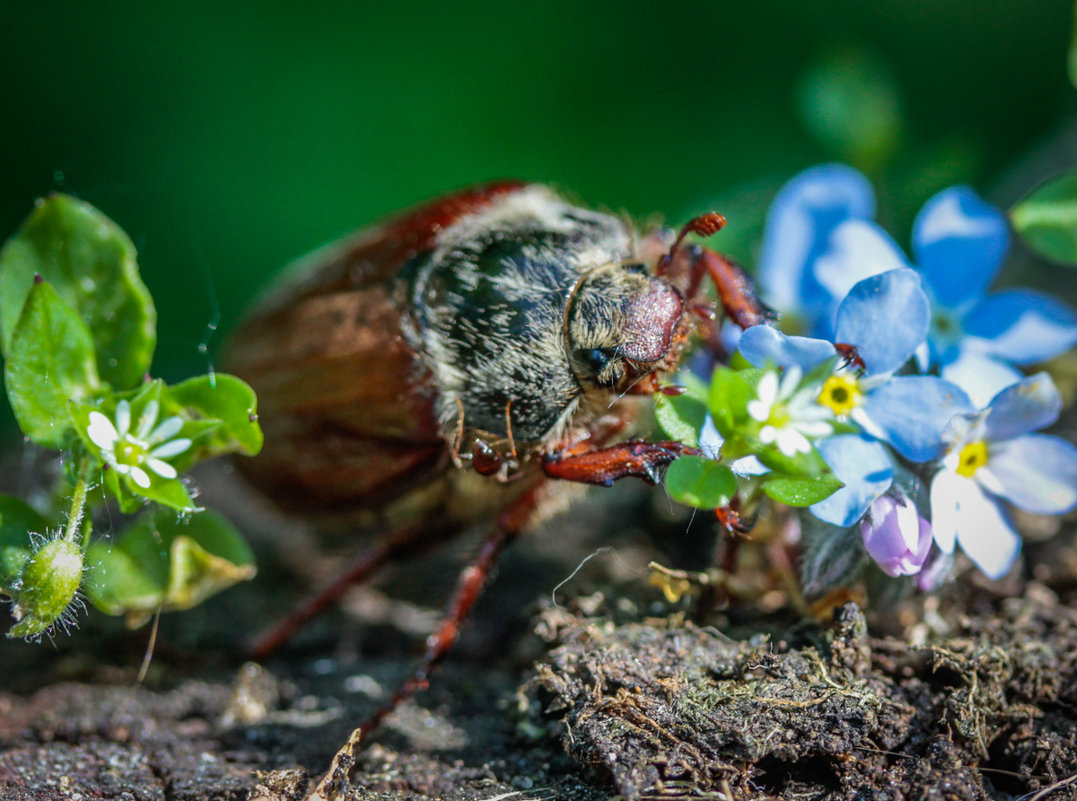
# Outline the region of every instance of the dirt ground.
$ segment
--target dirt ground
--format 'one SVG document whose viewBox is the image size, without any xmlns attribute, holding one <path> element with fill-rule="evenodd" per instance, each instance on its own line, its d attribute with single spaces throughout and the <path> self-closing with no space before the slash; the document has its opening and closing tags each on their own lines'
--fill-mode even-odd
<svg viewBox="0 0 1077 801">
<path fill-rule="evenodd" d="M 1040 531 L 1014 574 L 996 585 L 968 576 L 937 600 L 909 599 L 883 610 L 836 598 L 824 620 L 805 617 L 782 588 L 780 563 L 754 566 L 775 583 L 743 599 L 686 597 L 671 604 L 648 580 L 647 561 L 696 570 L 712 564 L 714 543 L 705 521 L 673 513 L 662 491 L 636 485 L 593 491 L 566 515 L 514 545 L 431 689 L 403 705 L 362 750 L 349 799 L 447 799 L 499 801 L 685 798 L 809 800 L 1015 799 L 1045 801 L 1077 798 L 1077 537 L 1071 520 L 1053 538 Z M 341 562 L 296 521 L 283 520 L 219 469 L 202 474 L 203 501 L 228 513 L 249 532 L 260 558 L 260 576 L 192 611 L 164 616 L 146 678 L 137 681 L 151 630 L 127 631 L 121 622 L 92 612 L 74 635 L 38 645 L 0 642 L 0 801 L 51 799 L 300 799 L 356 725 L 388 695 L 413 664 L 474 538 L 388 572 L 379 581 L 351 593 L 340 609 L 308 627 L 286 651 L 261 666 L 244 662 L 246 644 Z"/>
</svg>

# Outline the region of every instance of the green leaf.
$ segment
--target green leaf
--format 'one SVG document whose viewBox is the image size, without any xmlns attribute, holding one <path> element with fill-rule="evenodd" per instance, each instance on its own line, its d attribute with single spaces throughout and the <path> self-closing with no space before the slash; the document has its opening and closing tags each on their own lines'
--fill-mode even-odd
<svg viewBox="0 0 1077 801">
<path fill-rule="evenodd" d="M 694 507 L 704 509 L 713 509 L 727 505 L 737 491 L 737 479 L 729 468 L 712 460 L 699 456 L 689 455 L 681 457 L 672 463 L 667 471 L 665 479 L 667 490 L 674 499 Z"/>
<path fill-rule="evenodd" d="M 830 472 L 813 478 L 792 477 L 775 474 L 769 474 L 763 485 L 763 492 L 773 500 L 795 507 L 806 507 L 825 499 L 842 487 L 843 483 Z"/>
<path fill-rule="evenodd" d="M 736 370 L 724 367 L 718 367 L 713 374 L 709 396 L 709 407 L 717 429 L 722 436 L 727 438 L 733 435 L 736 429 L 748 420 L 747 405 L 757 396 L 757 385 L 764 371 L 759 368 Z"/>
<path fill-rule="evenodd" d="M 47 522 L 38 512 L 18 498 L 0 494 L 0 592 L 12 597 L 25 563 L 32 555 L 31 532 L 44 537 L 47 527 Z"/>
<path fill-rule="evenodd" d="M 88 571 L 86 586 L 91 603 L 111 615 L 126 615 L 131 626 L 141 624 L 158 608 L 167 611 L 187 609 L 237 582 L 251 578 L 255 573 L 253 554 L 235 528 L 224 518 L 211 512 L 202 512 L 186 518 L 163 512 L 134 521 L 116 543 L 97 542 L 90 546 L 87 557 Z"/>
<path fill-rule="evenodd" d="M 689 373 L 677 379 L 685 386 L 687 391 L 683 395 L 667 396 L 659 393 L 655 395 L 655 415 L 657 421 L 666 435 L 692 447 L 699 447 L 699 433 L 704 423 L 707 413 L 706 396 L 707 390 L 699 379 Z"/>
<path fill-rule="evenodd" d="M 181 408 L 175 411 L 190 420 L 219 421 L 220 425 L 196 440 L 194 450 L 175 462 L 178 466 L 214 456 L 237 452 L 247 455 L 256 455 L 262 447 L 263 435 L 257 420 L 257 402 L 253 390 L 241 380 L 226 373 L 189 379 L 167 389 L 168 409 L 174 404 Z"/>
<path fill-rule="evenodd" d="M 1033 250 L 1049 260 L 1068 266 L 1077 266 L 1077 170 L 1054 178 L 1041 185 L 1011 210 L 1010 217 L 1015 228 Z"/>
<path fill-rule="evenodd" d="M 0 346 L 6 356 L 12 346 L 18 319 L 37 273 L 54 286 L 58 294 L 76 311 L 92 333 L 96 347 L 97 369 L 102 379 L 121 389 L 136 385 L 149 368 L 155 344 L 156 315 L 151 296 L 138 275 L 135 248 L 124 232 L 111 220 L 89 204 L 58 193 L 40 202 L 21 227 L 0 252 Z"/>
<path fill-rule="evenodd" d="M 24 434 L 37 444 L 59 448 L 73 425 L 68 409 L 69 401 L 82 399 L 99 388 L 91 335 L 75 311 L 46 283 L 35 283 L 29 293 L 6 352 L 5 383 L 14 414 Z"/>
<path fill-rule="evenodd" d="M 775 444 L 760 448 L 757 452 L 757 456 L 762 463 L 777 474 L 784 474 L 791 477 L 812 479 L 830 472 L 829 467 L 814 447 L 807 453 L 796 453 L 791 456 L 785 454 Z"/>
</svg>

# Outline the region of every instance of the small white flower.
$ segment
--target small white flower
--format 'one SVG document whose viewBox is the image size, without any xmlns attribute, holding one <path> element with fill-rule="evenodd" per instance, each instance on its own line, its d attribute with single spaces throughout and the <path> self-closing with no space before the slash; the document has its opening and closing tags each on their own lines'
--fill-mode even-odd
<svg viewBox="0 0 1077 801">
<path fill-rule="evenodd" d="M 762 424 L 759 435 L 760 441 L 766 445 L 775 444 L 784 455 L 792 457 L 798 453 L 808 453 L 812 450 L 811 439 L 826 436 L 832 433 L 833 410 L 817 403 L 818 389 L 810 387 L 800 388 L 800 383 L 803 376 L 802 370 L 795 365 L 785 369 L 780 381 L 776 371 L 768 370 L 761 378 L 757 386 L 757 398 L 748 403 L 747 410 L 750 417 Z"/>
<path fill-rule="evenodd" d="M 135 430 L 131 432 L 131 411 L 129 401 L 123 400 L 117 404 L 114 422 L 98 411 L 90 412 L 87 433 L 90 440 L 101 449 L 101 454 L 107 464 L 121 475 L 126 475 L 138 486 L 144 489 L 150 486 L 151 480 L 146 468 L 166 479 L 174 479 L 178 475 L 176 469 L 163 459 L 181 454 L 193 444 L 189 438 L 173 438 L 182 428 L 184 421 L 179 415 L 167 418 L 158 425 L 159 405 L 155 399 L 146 404 Z"/>
</svg>

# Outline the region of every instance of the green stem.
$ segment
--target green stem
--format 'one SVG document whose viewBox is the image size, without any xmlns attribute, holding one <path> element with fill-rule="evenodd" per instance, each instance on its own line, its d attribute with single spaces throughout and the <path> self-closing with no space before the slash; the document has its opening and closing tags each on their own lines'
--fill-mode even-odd
<svg viewBox="0 0 1077 801">
<path fill-rule="evenodd" d="M 79 542 L 78 537 L 85 511 L 86 498 L 89 481 L 90 460 L 85 460 L 80 467 L 72 497 L 67 526 L 64 535 L 64 539 L 74 542 Z"/>
</svg>

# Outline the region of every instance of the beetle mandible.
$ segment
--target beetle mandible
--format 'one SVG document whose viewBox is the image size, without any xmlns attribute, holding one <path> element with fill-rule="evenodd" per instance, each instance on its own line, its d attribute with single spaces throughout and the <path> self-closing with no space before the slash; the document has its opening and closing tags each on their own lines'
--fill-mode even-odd
<svg viewBox="0 0 1077 801">
<path fill-rule="evenodd" d="M 688 449 L 678 442 L 648 442 L 631 438 L 640 400 L 665 389 L 659 381 L 676 369 L 692 335 L 715 336 L 716 323 L 701 287 L 709 275 L 727 316 L 744 329 L 769 318 L 738 266 L 709 249 L 681 244 L 686 234 L 712 235 L 725 221 L 717 213 L 697 217 L 675 237 L 667 228 L 641 233 L 621 217 L 577 207 L 543 185 L 505 181 L 449 195 L 320 251 L 302 262 L 242 325 L 231 343 L 229 368 L 256 390 L 266 447 L 245 472 L 285 508 L 310 512 L 354 511 L 363 524 L 393 532 L 334 584 L 298 610 L 255 648 L 263 658 L 282 644 L 295 630 L 384 563 L 432 546 L 476 519 L 493 517 L 493 527 L 473 563 L 463 571 L 449 611 L 428 642 L 421 666 L 361 731 L 369 731 L 397 704 L 421 686 L 449 648 L 503 547 L 521 531 L 562 506 L 568 483 L 606 485 L 630 475 L 655 484 L 665 466 Z"/>
</svg>

